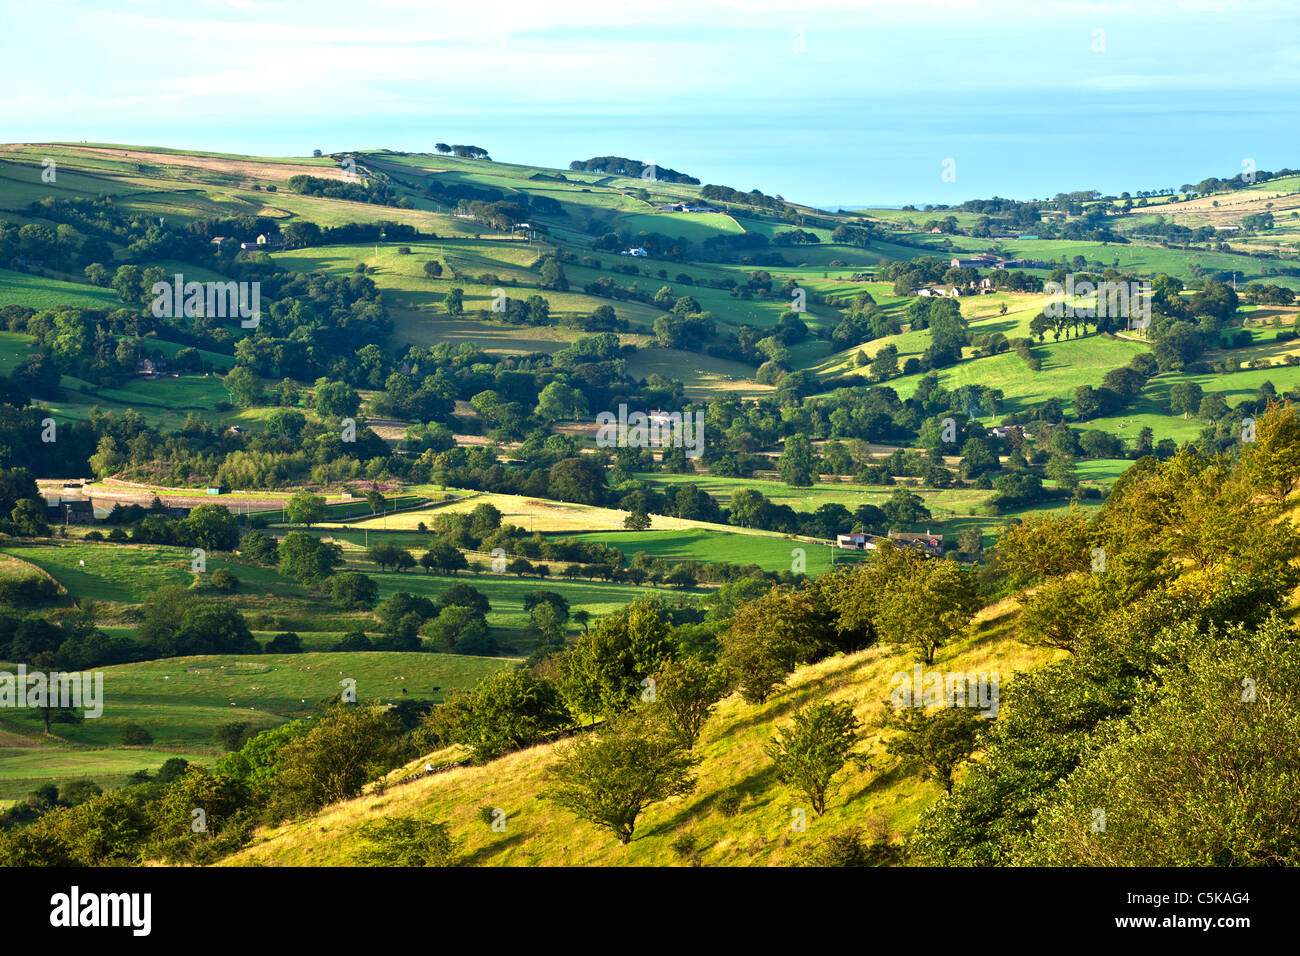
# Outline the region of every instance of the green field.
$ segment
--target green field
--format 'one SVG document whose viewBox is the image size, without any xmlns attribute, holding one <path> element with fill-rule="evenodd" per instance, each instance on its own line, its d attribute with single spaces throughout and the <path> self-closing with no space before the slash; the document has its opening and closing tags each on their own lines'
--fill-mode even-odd
<svg viewBox="0 0 1300 956">
<path fill-rule="evenodd" d="M 0 307 L 15 304 L 38 310 L 67 306 L 87 308 L 116 308 L 121 306 L 121 301 L 112 290 L 99 288 L 90 284 L 68 282 L 0 268 Z"/>
<path fill-rule="evenodd" d="M 836 555 L 835 548 L 806 541 L 702 529 L 684 529 L 679 531 L 616 532 L 562 536 L 609 545 L 620 550 L 630 559 L 640 551 L 651 557 L 675 561 L 726 562 L 738 565 L 757 565 L 766 571 L 790 571 L 796 557 L 792 552 L 796 549 L 803 551 L 806 573 L 816 576 L 830 569 L 833 558 L 848 560 L 852 556 Z"/>
<path fill-rule="evenodd" d="M 500 659 L 426 653 L 356 652 L 250 656 L 216 655 L 167 659 L 102 668 L 103 716 L 76 724 L 55 724 L 53 730 L 63 743 L 42 738 L 39 712 L 13 710 L 0 723 L 0 797 L 20 797 L 41 782 L 90 777 L 104 786 L 121 783 L 126 774 L 142 769 L 156 769 L 166 758 L 178 756 L 210 765 L 220 754 L 212 733 L 218 725 L 234 721 L 246 722 L 258 729 L 267 729 L 288 720 L 310 717 L 322 700 L 342 693 L 344 679 L 354 679 L 357 700 L 393 702 L 405 698 L 442 701 L 451 690 L 467 688 L 508 661 Z M 122 727 L 131 723 L 143 725 L 155 739 L 148 748 L 120 748 Z"/>
</svg>

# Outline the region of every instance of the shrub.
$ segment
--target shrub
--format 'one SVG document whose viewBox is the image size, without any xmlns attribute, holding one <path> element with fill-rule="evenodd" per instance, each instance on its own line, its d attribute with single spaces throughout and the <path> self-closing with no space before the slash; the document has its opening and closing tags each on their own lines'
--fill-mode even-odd
<svg viewBox="0 0 1300 956">
<path fill-rule="evenodd" d="M 239 582 L 235 575 L 226 568 L 220 568 L 213 571 L 210 579 L 210 583 L 213 588 L 219 591 L 226 592 L 232 592 L 237 590 Z"/>
<path fill-rule="evenodd" d="M 419 817 L 411 816 L 372 820 L 362 825 L 359 830 L 361 845 L 358 860 L 363 866 L 386 867 L 444 867 L 457 865 L 456 844 L 451 838 L 446 824 Z"/>
<path fill-rule="evenodd" d="M 688 832 L 682 832 L 668 846 L 680 857 L 698 865 L 700 858 L 696 838 Z"/>
<path fill-rule="evenodd" d="M 124 746 L 145 746 L 153 743 L 153 736 L 143 727 L 134 723 L 126 723 L 121 728 L 121 738 Z"/>
<path fill-rule="evenodd" d="M 743 790 L 735 786 L 731 786 L 720 792 L 715 802 L 716 807 L 724 817 L 731 818 L 738 814 L 747 795 Z"/>
<path fill-rule="evenodd" d="M 276 635 L 268 644 L 266 648 L 267 653 L 290 654 L 303 652 L 301 639 L 295 632 L 288 631 Z"/>
</svg>

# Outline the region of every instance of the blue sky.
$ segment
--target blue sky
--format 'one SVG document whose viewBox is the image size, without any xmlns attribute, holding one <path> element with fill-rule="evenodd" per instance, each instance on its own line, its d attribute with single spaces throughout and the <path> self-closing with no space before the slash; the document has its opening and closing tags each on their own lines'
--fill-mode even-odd
<svg viewBox="0 0 1300 956">
<path fill-rule="evenodd" d="M 952 202 L 995 194 L 1027 198 L 1078 188 L 1113 190 L 1160 187 L 1238 172 L 1247 158 L 1263 169 L 1300 166 L 1300 3 L 1261 2 L 925 2 L 825 0 L 464 2 L 268 2 L 225 0 L 23 3 L 4 0 L 5 37 L 0 46 L 0 140 L 95 140 L 288 155 L 381 146 L 418 152 L 439 141 L 481 144 L 497 159 L 564 166 L 572 159 L 615 152 L 689 172 L 703 179 L 822 205 Z M 941 178 L 944 160 L 953 160 L 954 182 Z"/>
</svg>

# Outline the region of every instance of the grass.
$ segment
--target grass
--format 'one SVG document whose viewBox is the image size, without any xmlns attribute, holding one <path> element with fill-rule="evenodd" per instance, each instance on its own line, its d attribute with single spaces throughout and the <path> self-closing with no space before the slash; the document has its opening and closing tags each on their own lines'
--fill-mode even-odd
<svg viewBox="0 0 1300 956">
<path fill-rule="evenodd" d="M 39 311 L 64 306 L 101 309 L 121 307 L 121 301 L 112 290 L 104 289 L 85 283 L 69 282 L 0 268 L 0 307 L 14 304 L 26 306 Z"/>
<path fill-rule="evenodd" d="M 50 573 L 78 602 L 91 601 L 118 604 L 139 604 L 158 587 L 171 586 L 187 587 L 195 580 L 190 549 L 157 545 L 116 544 L 70 540 L 64 543 L 7 546 L 2 553 L 24 560 Z M 230 569 L 240 582 L 239 592 L 225 600 L 247 611 L 274 609 L 279 612 L 309 608 L 320 611 L 319 600 L 301 586 L 280 576 L 275 570 L 250 564 L 236 558 L 213 554 L 206 557 L 206 574 L 221 568 Z M 202 591 L 203 597 L 211 596 L 212 592 Z"/>
<path fill-rule="evenodd" d="M 393 702 L 404 698 L 442 701 L 451 690 L 471 687 L 484 676 L 509 663 L 506 659 L 423 653 L 353 652 L 285 655 L 214 655 L 160 660 L 103 667 L 103 713 L 100 718 L 51 727 L 58 739 L 44 738 L 38 712 L 11 710 L 0 724 L 0 797 L 20 797 L 41 783 L 88 777 L 104 786 L 121 784 L 132 771 L 157 768 L 165 759 L 178 756 L 207 765 L 221 755 L 212 733 L 218 725 L 234 721 L 247 722 L 260 731 L 292 719 L 309 718 L 321 700 L 340 694 L 342 678 L 354 678 L 357 700 Z M 155 739 L 147 748 L 120 747 L 122 727 L 131 723 L 143 725 Z"/>
<path fill-rule="evenodd" d="M 1053 397 L 1062 399 L 1068 414 L 1071 408 L 1074 389 L 1082 385 L 1100 386 L 1106 373 L 1127 364 L 1135 354 L 1148 350 L 1141 343 L 1105 336 L 1091 335 L 1085 337 L 1035 345 L 1032 353 L 1042 360 L 1042 369 L 1031 372 L 1015 352 L 1004 352 L 993 356 L 966 360 L 938 371 L 939 384 L 951 391 L 968 384 L 981 384 L 1002 390 L 1004 398 L 996 416 L 988 416 L 988 422 L 1007 414 L 1030 411 Z M 884 382 L 904 398 L 912 396 L 923 374 L 918 374 L 888 380 Z"/>
<path fill-rule="evenodd" d="M 727 562 L 739 565 L 755 564 L 767 571 L 791 570 L 794 559 L 793 549 L 803 549 L 806 572 L 810 575 L 818 575 L 830 569 L 836 553 L 835 548 L 803 541 L 696 528 L 675 531 L 616 532 L 572 535 L 578 540 L 602 543 L 619 549 L 630 559 L 640 551 L 651 557 L 676 561 Z M 842 560 L 850 560 L 848 555 L 837 555 Z"/>
</svg>

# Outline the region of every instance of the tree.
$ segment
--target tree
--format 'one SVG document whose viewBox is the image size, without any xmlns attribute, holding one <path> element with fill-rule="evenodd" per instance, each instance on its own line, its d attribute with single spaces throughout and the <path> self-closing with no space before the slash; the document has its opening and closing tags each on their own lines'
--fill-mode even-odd
<svg viewBox="0 0 1300 956">
<path fill-rule="evenodd" d="M 937 780 L 947 793 L 952 793 L 953 775 L 956 767 L 969 758 L 975 747 L 982 720 L 978 711 L 967 707 L 944 707 L 929 715 L 921 707 L 904 707 L 891 716 L 890 726 L 901 732 L 887 743 L 887 749 L 890 754 L 922 762 L 927 775 Z"/>
<path fill-rule="evenodd" d="M 571 717 L 554 684 L 525 668 L 506 669 L 494 672 L 482 680 L 468 693 L 456 693 L 428 714 L 422 723 L 424 730 L 445 743 L 462 744 L 470 748 L 475 763 L 483 763 L 509 751 L 537 743 L 569 724 Z"/>
<path fill-rule="evenodd" d="M 352 387 L 344 382 L 332 382 L 324 378 L 316 380 L 313 391 L 313 401 L 316 411 L 323 417 L 329 419 L 339 419 L 355 415 L 360 407 L 360 397 Z"/>
<path fill-rule="evenodd" d="M 351 706 L 335 703 L 325 715 L 321 716 L 307 733 L 289 741 L 284 747 L 276 780 L 275 806 L 291 813 L 311 812 L 329 803 L 356 797 L 367 781 L 396 765 L 401 760 L 400 725 L 385 707 Z"/>
<path fill-rule="evenodd" d="M 230 395 L 235 405 L 242 407 L 249 407 L 259 404 L 262 399 L 262 387 L 256 375 L 246 367 L 242 365 L 237 365 L 222 379 L 222 383 Z"/>
<path fill-rule="evenodd" d="M 173 637 L 175 654 L 182 655 L 221 653 L 258 653 L 262 648 L 253 637 L 242 614 L 232 605 L 201 602 L 189 608 L 182 619 L 180 629 Z"/>
<path fill-rule="evenodd" d="M 443 272 L 443 268 L 441 264 L 438 260 L 429 260 L 424 263 L 423 270 L 427 278 L 431 279 L 435 279 L 441 276 Z"/>
<path fill-rule="evenodd" d="M 288 520 L 293 523 L 306 525 L 308 527 L 322 519 L 326 513 L 326 503 L 324 498 L 304 489 L 300 489 L 294 493 L 288 501 L 286 508 Z"/>
<path fill-rule="evenodd" d="M 374 607 L 378 599 L 378 586 L 372 578 L 360 572 L 347 571 L 329 578 L 327 589 L 335 606 L 345 610 L 368 610 Z"/>
<path fill-rule="evenodd" d="M 638 816 L 651 804 L 693 791 L 695 783 L 690 774 L 697 762 L 672 735 L 654 723 L 634 714 L 616 719 L 597 735 L 585 737 L 564 748 L 550 774 L 552 782 L 543 793 L 544 797 L 599 828 L 612 832 L 624 846 L 632 840 Z"/>
<path fill-rule="evenodd" d="M 567 611 L 561 611 L 557 605 L 549 602 L 542 602 L 533 606 L 529 613 L 534 627 L 543 634 L 548 644 L 562 647 L 566 635 Z"/>
<path fill-rule="evenodd" d="M 295 632 L 283 632 L 276 635 L 266 646 L 266 653 L 284 654 L 303 653 L 301 638 Z"/>
<path fill-rule="evenodd" d="M 344 563 L 340 545 L 325 542 L 304 532 L 289 531 L 279 546 L 279 571 L 304 584 L 317 585 L 325 578 L 333 574 L 333 569 Z"/>
<path fill-rule="evenodd" d="M 490 610 L 489 599 L 471 585 L 457 583 L 443 591 L 438 597 L 436 602 L 438 607 L 461 606 L 473 609 L 481 616 L 485 616 Z M 525 610 L 529 609 L 526 605 Z"/>
<path fill-rule="evenodd" d="M 1194 382 L 1179 382 L 1172 386 L 1169 393 L 1170 408 L 1173 412 L 1182 414 L 1184 418 L 1198 413 L 1204 396 L 1200 385 Z"/>
<path fill-rule="evenodd" d="M 252 529 L 238 543 L 239 554 L 260 564 L 267 565 L 275 564 L 278 560 L 278 544 L 275 538 L 258 529 Z"/>
<path fill-rule="evenodd" d="M 180 522 L 180 527 L 186 543 L 210 551 L 233 551 L 239 543 L 239 532 L 236 518 L 229 509 L 221 505 L 211 504 L 196 505 L 187 517 Z"/>
<path fill-rule="evenodd" d="M 748 703 L 762 703 L 799 663 L 814 660 L 835 646 L 835 635 L 830 612 L 819 591 L 796 591 L 786 588 L 774 588 L 758 598 L 740 605 L 721 639 L 721 662 Z"/>
<path fill-rule="evenodd" d="M 553 256 L 548 256 L 543 260 L 539 269 L 539 279 L 538 283 L 541 288 L 562 291 L 568 290 L 568 284 L 562 264 Z"/>
<path fill-rule="evenodd" d="M 429 574 L 435 572 L 455 575 L 459 570 L 468 568 L 468 562 L 464 555 L 456 548 L 440 540 L 436 540 L 430 546 L 429 550 L 420 558 L 419 563 Z"/>
<path fill-rule="evenodd" d="M 623 525 L 625 529 L 635 531 L 641 531 L 648 530 L 651 525 L 651 519 L 644 511 L 636 510 L 632 510 L 624 520 Z"/>
<path fill-rule="evenodd" d="M 1086 572 L 1051 578 L 1023 598 L 1016 628 L 1018 638 L 1026 644 L 1053 647 L 1075 653 L 1082 634 L 1109 609 L 1105 605 L 1107 581 L 1098 574 Z"/>
<path fill-rule="evenodd" d="M 459 316 L 464 314 L 463 294 L 463 289 L 459 288 L 453 288 L 447 292 L 444 298 L 443 303 L 449 315 Z"/>
<path fill-rule="evenodd" d="M 825 702 L 807 705 L 795 713 L 790 727 L 778 728 L 776 739 L 765 747 L 765 751 L 773 761 L 778 779 L 807 797 L 816 815 L 821 816 L 825 810 L 826 798 L 835 777 L 843 768 L 858 740 L 859 723 L 848 702 Z"/>
<path fill-rule="evenodd" d="M 496 653 L 496 642 L 490 635 L 483 617 L 477 610 L 464 606 L 450 605 L 443 608 L 436 617 L 427 622 L 421 631 L 424 635 L 433 641 L 436 648 L 453 650 L 457 653 L 485 655 Z"/>
<path fill-rule="evenodd" d="M 255 733 L 253 725 L 245 721 L 233 721 L 220 724 L 213 730 L 213 738 L 226 751 L 238 751 Z"/>
<path fill-rule="evenodd" d="M 16 503 L 11 512 L 10 517 L 16 527 L 17 533 L 27 536 L 42 536 L 49 533 L 49 528 L 46 517 L 46 509 L 39 503 L 29 498 L 23 498 Z"/>
<path fill-rule="evenodd" d="M 579 418 L 587 414 L 587 406 L 586 399 L 579 390 L 559 379 L 547 384 L 538 397 L 538 401 L 534 411 L 534 416 L 548 425 L 563 419 Z"/>
<path fill-rule="evenodd" d="M 602 618 L 559 660 L 559 686 L 571 710 L 578 716 L 614 715 L 627 709 L 639 700 L 643 691 L 643 681 L 654 673 L 673 654 L 674 648 L 664 609 L 658 600 L 640 599 L 619 612 Z"/>
<path fill-rule="evenodd" d="M 666 661 L 655 674 L 655 692 L 652 704 L 680 744 L 689 750 L 693 749 L 714 706 L 727 690 L 726 674 L 721 668 L 694 657 Z"/>
<path fill-rule="evenodd" d="M 800 432 L 785 438 L 782 454 L 778 460 L 777 470 L 782 480 L 794 487 L 810 486 L 816 473 L 816 461 L 809 438 Z"/>
<path fill-rule="evenodd" d="M 896 577 L 877 599 L 874 623 L 877 631 L 885 642 L 911 645 L 919 661 L 927 665 L 933 663 L 935 651 L 963 632 L 982 603 L 978 596 L 973 573 L 954 561 L 928 558 L 913 550 L 906 553 L 907 573 Z"/>
<path fill-rule="evenodd" d="M 370 507 L 372 515 L 381 513 L 385 510 L 386 504 L 386 500 L 383 494 L 376 489 L 372 488 L 366 492 L 365 497 L 368 506 Z"/>
<path fill-rule="evenodd" d="M 112 287 L 126 305 L 131 306 L 139 304 L 145 295 L 145 290 L 141 271 L 138 266 L 127 264 L 118 267 L 112 281 Z"/>
</svg>

